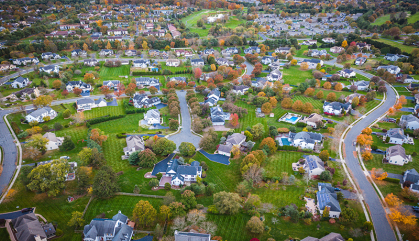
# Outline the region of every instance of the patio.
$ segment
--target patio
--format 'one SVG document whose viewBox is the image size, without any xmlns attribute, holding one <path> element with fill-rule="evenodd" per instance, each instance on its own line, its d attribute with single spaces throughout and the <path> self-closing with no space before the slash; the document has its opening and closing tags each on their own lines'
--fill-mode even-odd
<svg viewBox="0 0 419 241">
<path fill-rule="evenodd" d="M 309 212 L 311 212 L 314 216 L 317 212 L 317 207 L 315 203 L 315 200 L 310 198 L 304 197 L 305 202 L 306 200 L 306 204 L 305 206 Z"/>
<path fill-rule="evenodd" d="M 302 117 L 301 115 L 297 114 L 289 113 L 287 113 L 283 115 L 278 121 L 279 122 L 285 122 L 293 124 L 293 125 L 297 123 Z"/>
</svg>

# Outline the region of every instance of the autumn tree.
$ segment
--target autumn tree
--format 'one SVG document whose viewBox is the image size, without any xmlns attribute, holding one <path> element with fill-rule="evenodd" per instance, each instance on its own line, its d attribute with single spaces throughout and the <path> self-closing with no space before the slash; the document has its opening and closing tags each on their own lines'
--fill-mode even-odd
<svg viewBox="0 0 419 241">
<path fill-rule="evenodd" d="M 336 94 L 334 92 L 330 92 L 327 96 L 326 99 L 327 101 L 332 102 L 336 101 L 337 99 Z"/>
<path fill-rule="evenodd" d="M 300 66 L 301 70 L 307 70 L 309 67 L 308 63 L 306 62 L 302 62 Z"/>
<path fill-rule="evenodd" d="M 302 110 L 303 112 L 308 114 L 313 112 L 313 105 L 309 102 L 305 102 L 302 108 Z"/>
<path fill-rule="evenodd" d="M 277 148 L 276 144 L 273 138 L 269 137 L 263 139 L 259 146 L 259 149 L 263 149 L 266 145 L 269 149 L 270 153 L 274 153 L 277 149 Z"/>
<path fill-rule="evenodd" d="M 383 171 L 383 169 L 382 168 L 376 169 L 377 168 L 372 168 L 371 173 L 371 177 L 377 180 L 383 180 L 388 177 L 388 173 Z"/>
<path fill-rule="evenodd" d="M 340 91 L 344 88 L 343 87 L 341 83 L 337 83 L 334 88 L 336 91 Z"/>
<path fill-rule="evenodd" d="M 62 84 L 62 82 L 61 81 L 57 79 L 58 80 L 54 80 L 53 83 L 53 88 L 58 90 L 58 88 L 59 90 Z"/>
<path fill-rule="evenodd" d="M 365 150 L 361 155 L 361 157 L 362 157 L 364 161 L 369 161 L 373 159 L 373 156 L 369 150 Z"/>
<path fill-rule="evenodd" d="M 202 74 L 202 70 L 201 69 L 197 67 L 198 68 L 195 68 L 193 72 L 194 72 L 194 77 L 197 79 L 199 79 Z"/>
<path fill-rule="evenodd" d="M 270 97 L 269 100 L 269 102 L 273 108 L 277 106 L 277 101 L 275 97 Z"/>
<path fill-rule="evenodd" d="M 303 105 L 302 101 L 300 100 L 298 100 L 294 102 L 292 106 L 292 109 L 295 111 L 302 111 Z"/>
<path fill-rule="evenodd" d="M 330 82 L 326 82 L 325 84 L 324 82 L 323 88 L 327 89 L 331 89 L 331 83 Z"/>
<path fill-rule="evenodd" d="M 388 194 L 385 198 L 385 200 L 389 206 L 395 207 L 399 206 L 404 202 L 400 200 L 397 196 L 392 193 Z"/>
<path fill-rule="evenodd" d="M 291 98 L 287 98 L 289 97 L 285 98 L 281 101 L 281 107 L 286 109 L 290 109 L 291 108 L 293 104 Z"/>
<path fill-rule="evenodd" d="M 272 109 L 272 106 L 270 102 L 267 102 L 263 104 L 261 109 L 263 113 L 267 114 L 271 113 Z"/>
<path fill-rule="evenodd" d="M 94 75 L 91 73 L 86 73 L 84 76 L 84 80 L 88 83 L 92 83 L 94 79 Z"/>
<path fill-rule="evenodd" d="M 46 106 L 50 106 L 52 102 L 53 99 L 52 96 L 48 95 L 42 95 L 38 97 L 33 101 L 35 102 L 33 102 L 36 107 L 41 108 Z"/>
<path fill-rule="evenodd" d="M 230 118 L 229 123 L 234 127 L 232 128 L 236 128 L 239 124 L 238 118 L 239 120 L 237 113 L 234 113 L 230 115 Z"/>
<path fill-rule="evenodd" d="M 317 99 L 323 99 L 324 97 L 323 91 L 319 90 L 321 91 L 318 91 L 316 95 Z"/>
<path fill-rule="evenodd" d="M 92 128 L 90 135 L 90 139 L 94 141 L 100 145 L 102 145 L 103 141 L 105 141 L 107 140 L 107 136 L 103 134 L 105 133 L 104 132 L 97 128 L 93 129 Z"/>
<path fill-rule="evenodd" d="M 153 225 L 155 220 L 157 216 L 157 212 L 154 208 L 148 201 L 140 200 L 135 206 L 132 213 L 133 219 L 135 223 L 143 227 L 148 227 Z"/>
<path fill-rule="evenodd" d="M 356 142 L 361 145 L 364 146 L 371 146 L 372 142 L 373 144 L 373 140 L 372 136 L 365 134 L 361 134 L 357 136 Z"/>
</svg>

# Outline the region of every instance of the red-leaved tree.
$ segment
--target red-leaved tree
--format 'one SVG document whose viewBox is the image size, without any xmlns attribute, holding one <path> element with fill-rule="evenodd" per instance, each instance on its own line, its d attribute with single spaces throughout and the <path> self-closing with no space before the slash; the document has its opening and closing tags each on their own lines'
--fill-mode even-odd
<svg viewBox="0 0 419 241">
<path fill-rule="evenodd" d="M 235 128 L 239 125 L 238 119 L 238 115 L 235 113 L 234 113 L 230 115 L 230 119 L 229 123 Z"/>
</svg>

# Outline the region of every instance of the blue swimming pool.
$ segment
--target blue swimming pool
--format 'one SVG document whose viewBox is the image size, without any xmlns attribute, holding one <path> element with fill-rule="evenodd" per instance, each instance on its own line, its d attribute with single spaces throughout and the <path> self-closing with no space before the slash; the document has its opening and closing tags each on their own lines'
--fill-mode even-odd
<svg viewBox="0 0 419 241">
<path fill-rule="evenodd" d="M 288 140 L 288 138 L 281 138 L 281 141 L 283 145 L 290 146 L 291 144 Z"/>
<path fill-rule="evenodd" d="M 294 117 L 296 116 L 290 118 L 284 119 L 288 122 L 291 122 L 292 123 L 297 121 L 298 119 L 298 117 Z"/>
</svg>

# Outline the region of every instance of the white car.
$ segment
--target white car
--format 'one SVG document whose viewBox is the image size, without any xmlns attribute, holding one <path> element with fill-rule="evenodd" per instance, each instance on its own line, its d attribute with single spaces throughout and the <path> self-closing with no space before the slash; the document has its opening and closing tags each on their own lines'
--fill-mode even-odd
<svg viewBox="0 0 419 241">
<path fill-rule="evenodd" d="M 71 158 L 67 156 L 61 156 L 60 159 L 67 159 L 67 160 Z"/>
</svg>

